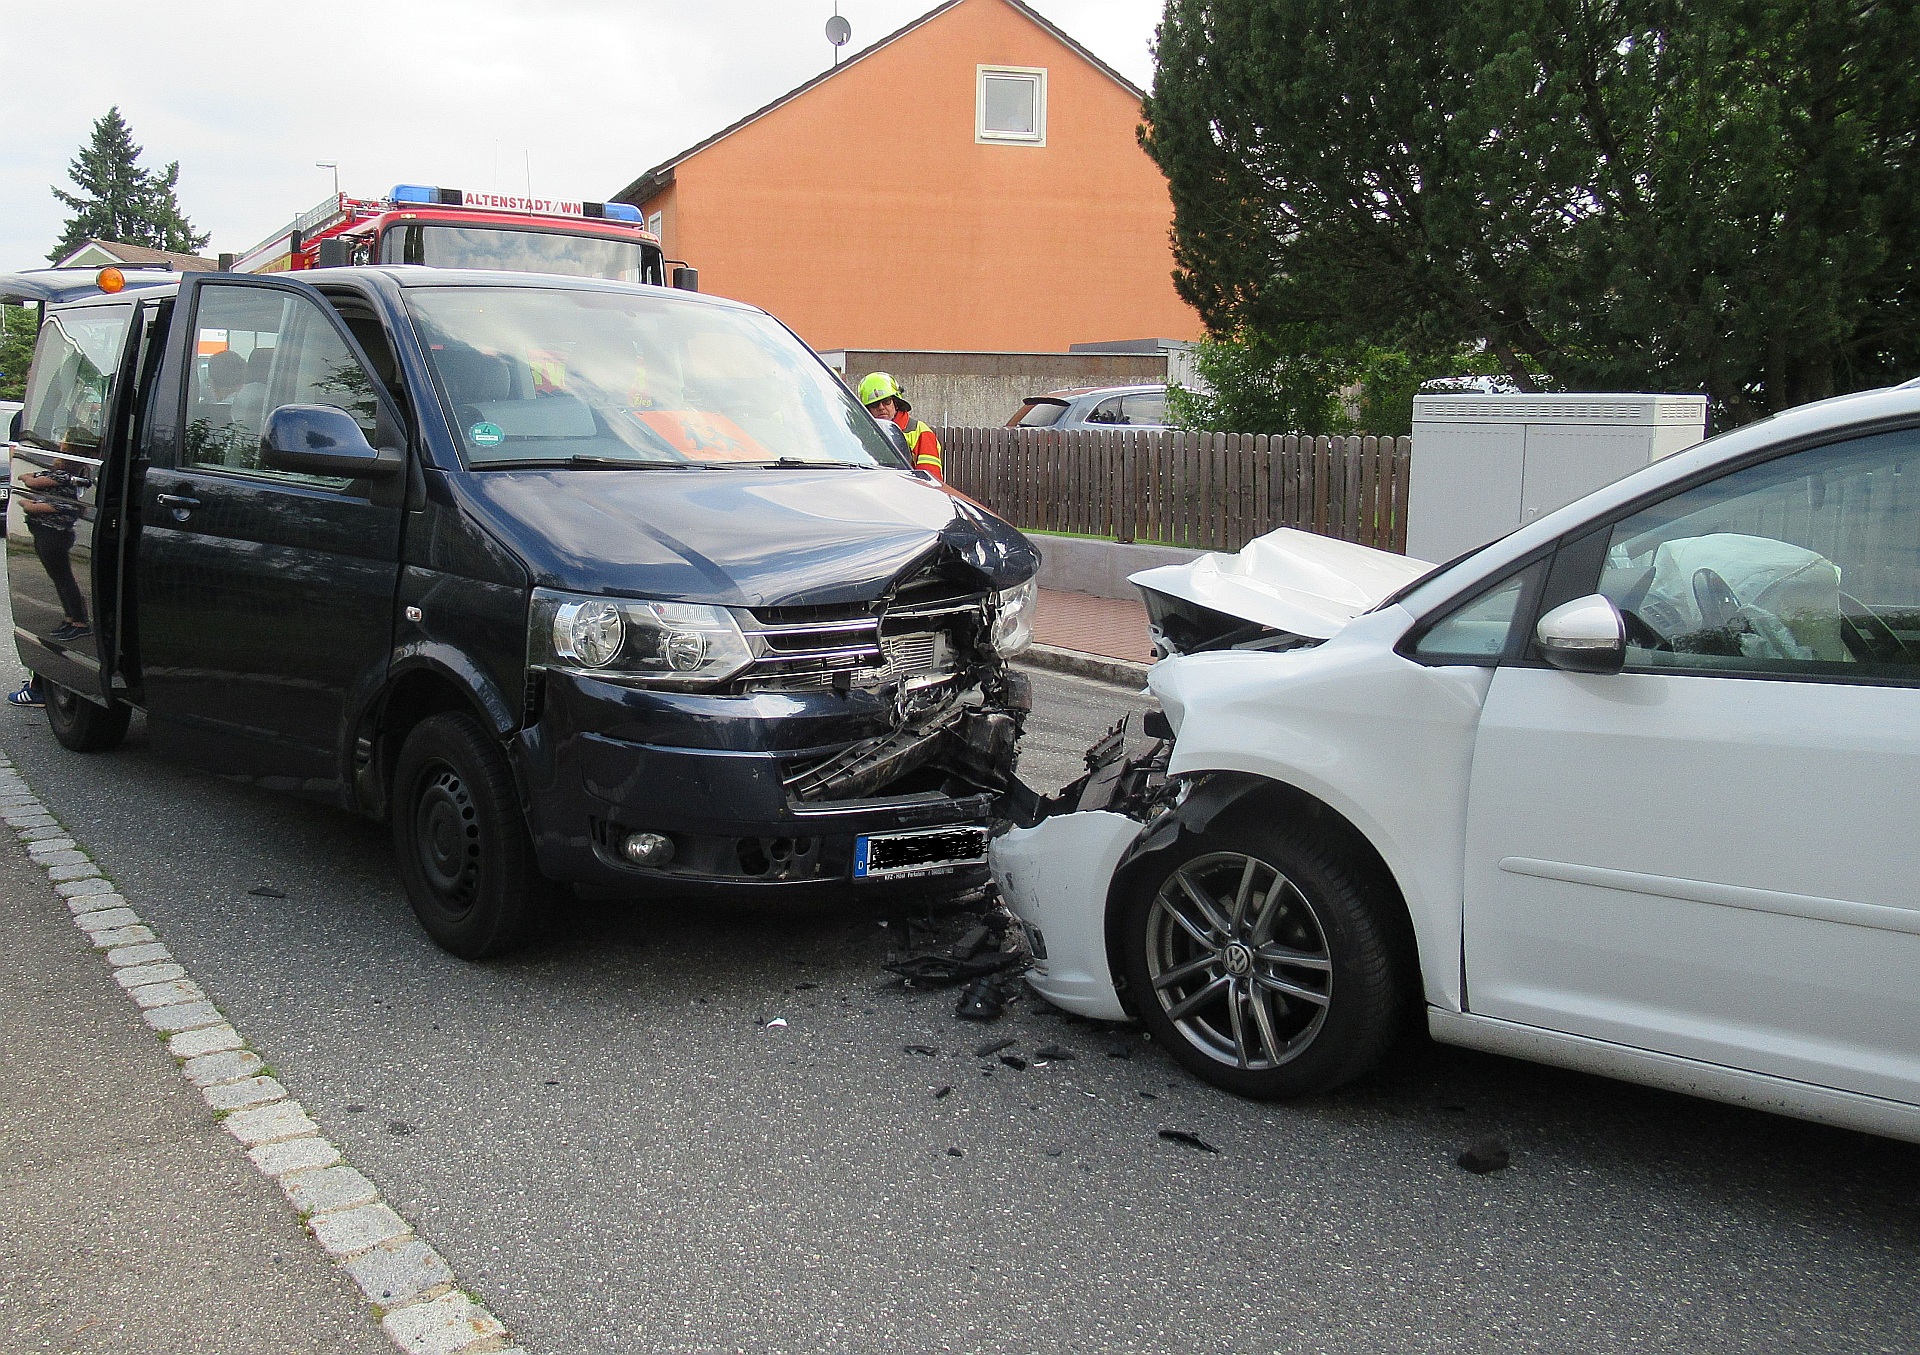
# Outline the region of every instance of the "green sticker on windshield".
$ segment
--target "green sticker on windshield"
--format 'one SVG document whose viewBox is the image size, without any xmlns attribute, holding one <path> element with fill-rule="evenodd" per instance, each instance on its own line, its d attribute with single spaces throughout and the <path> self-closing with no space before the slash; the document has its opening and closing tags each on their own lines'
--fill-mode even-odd
<svg viewBox="0 0 1920 1355">
<path fill-rule="evenodd" d="M 498 426 L 489 422 L 481 422 L 471 426 L 469 433 L 470 440 L 475 446 L 490 447 L 498 445 L 504 440 L 504 431 Z"/>
</svg>

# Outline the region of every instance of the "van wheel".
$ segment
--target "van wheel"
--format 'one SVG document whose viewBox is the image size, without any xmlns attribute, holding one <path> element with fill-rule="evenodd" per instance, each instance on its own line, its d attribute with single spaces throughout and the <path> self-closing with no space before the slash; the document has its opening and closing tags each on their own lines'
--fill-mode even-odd
<svg viewBox="0 0 1920 1355">
<path fill-rule="evenodd" d="M 426 932 L 442 948 L 464 959 L 479 960 L 505 953 L 521 942 L 551 888 L 539 872 L 507 762 L 498 744 L 473 719 L 462 714 L 440 714 L 422 721 L 407 737 L 397 762 L 391 816 L 399 871 L 413 911 Z"/>
<path fill-rule="evenodd" d="M 109 706 L 103 706 L 42 676 L 40 680 L 50 727 L 59 744 L 72 751 L 85 753 L 112 750 L 123 741 L 129 727 L 132 711 L 129 705 L 117 701 Z"/>
<path fill-rule="evenodd" d="M 1181 842 L 1118 905 L 1115 962 L 1145 1026 L 1187 1070 L 1224 1089 L 1261 1100 L 1322 1092 L 1361 1076 L 1380 1063 L 1398 1031 L 1405 990 L 1388 916 L 1363 872 L 1329 846 L 1269 828 L 1246 826 L 1236 831 L 1194 835 Z"/>
</svg>

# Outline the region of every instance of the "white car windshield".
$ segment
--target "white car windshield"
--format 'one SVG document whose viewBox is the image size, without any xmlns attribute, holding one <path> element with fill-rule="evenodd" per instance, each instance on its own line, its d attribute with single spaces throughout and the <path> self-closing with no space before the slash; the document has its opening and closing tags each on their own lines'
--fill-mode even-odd
<svg viewBox="0 0 1920 1355">
<path fill-rule="evenodd" d="M 475 469 L 539 466 L 724 468 L 734 466 L 905 467 L 857 400 L 786 330 L 762 313 L 660 294 L 561 288 L 454 286 L 410 289 L 407 299 L 468 465 Z"/>
</svg>

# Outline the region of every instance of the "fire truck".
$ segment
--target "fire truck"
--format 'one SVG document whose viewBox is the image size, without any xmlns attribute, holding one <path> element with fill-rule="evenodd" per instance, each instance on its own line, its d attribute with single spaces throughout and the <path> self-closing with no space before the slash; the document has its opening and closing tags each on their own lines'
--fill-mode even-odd
<svg viewBox="0 0 1920 1355">
<path fill-rule="evenodd" d="M 262 273 L 375 263 L 407 263 L 443 267 L 550 273 L 662 284 L 668 280 L 658 236 L 644 229 L 640 210 L 627 204 L 568 201 L 470 192 L 437 186 L 401 184 L 382 200 L 331 195 L 231 263 L 232 272 Z M 676 266 L 672 285 L 697 291 L 697 270 Z"/>
</svg>

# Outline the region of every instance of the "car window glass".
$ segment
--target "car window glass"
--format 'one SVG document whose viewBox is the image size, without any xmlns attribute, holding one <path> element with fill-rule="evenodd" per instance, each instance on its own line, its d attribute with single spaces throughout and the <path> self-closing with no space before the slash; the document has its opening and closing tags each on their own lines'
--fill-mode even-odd
<svg viewBox="0 0 1920 1355">
<path fill-rule="evenodd" d="M 132 310 L 131 306 L 83 307 L 49 314 L 37 338 L 22 422 L 21 441 L 50 450 L 96 454 Z"/>
<path fill-rule="evenodd" d="M 1414 657 L 1426 663 L 1492 664 L 1506 653 L 1528 573 L 1522 573 L 1461 606 L 1427 630 L 1414 648 Z"/>
<path fill-rule="evenodd" d="M 1610 536 L 1600 589 L 1619 608 L 1626 623 L 1628 669 L 1920 679 L 1920 432 L 1906 430 L 1811 449 L 1745 469 L 1692 489 L 1616 524 Z"/>
<path fill-rule="evenodd" d="M 1086 415 L 1085 422 L 1089 424 L 1104 425 L 1124 425 L 1128 421 L 1122 409 L 1122 397 L 1115 396 L 1102 401 Z"/>
<path fill-rule="evenodd" d="M 466 286 L 411 288 L 407 299 L 470 466 L 549 462 L 580 467 L 622 462 L 657 466 L 807 464 L 899 467 L 900 459 L 857 400 L 779 323 L 758 312 L 633 290 Z"/>
<path fill-rule="evenodd" d="M 1167 423 L 1165 393 L 1157 391 L 1123 396 L 1122 405 L 1124 417 L 1123 422 L 1135 426 L 1163 426 Z"/>
<path fill-rule="evenodd" d="M 374 382 L 333 327 L 322 307 L 306 297 L 260 287 L 207 285 L 202 288 L 195 323 L 193 363 L 189 384 L 182 466 L 239 471 L 291 482 L 339 489 L 351 482 L 346 478 L 305 475 L 265 468 L 261 463 L 260 444 L 270 415 L 284 405 L 321 405 L 339 408 L 352 416 L 371 441 L 376 435 L 378 408 Z"/>
<path fill-rule="evenodd" d="M 1018 418 L 1017 426 L 1026 427 L 1047 427 L 1058 423 L 1066 409 L 1065 404 L 1051 401 L 1040 401 L 1030 404 Z"/>
</svg>

